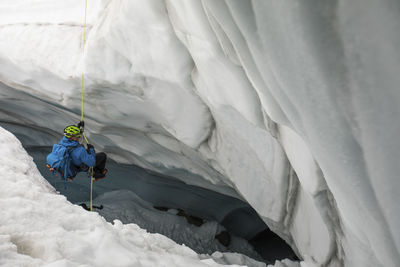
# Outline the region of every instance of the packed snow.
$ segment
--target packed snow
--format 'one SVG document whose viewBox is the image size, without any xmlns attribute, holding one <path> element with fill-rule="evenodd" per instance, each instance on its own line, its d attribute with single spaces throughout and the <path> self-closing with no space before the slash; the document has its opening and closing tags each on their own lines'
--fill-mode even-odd
<svg viewBox="0 0 400 267">
<path fill-rule="evenodd" d="M 82 52 L 84 3 L 77 0 L 2 0 L 0 6 L 0 123 L 11 131 L 27 146 L 49 146 L 56 141 L 64 126 L 80 120 L 80 77 L 85 73 L 85 117 L 87 135 L 93 144 L 118 162 L 132 164 L 177 178 L 186 183 L 198 186 L 247 201 L 271 229 L 287 241 L 303 260 L 302 265 L 329 266 L 373 266 L 396 267 L 400 261 L 400 232 L 399 191 L 400 125 L 396 119 L 400 116 L 399 72 L 400 22 L 398 0 L 313 1 L 216 0 L 116 0 L 88 1 L 87 44 Z M 11 245 L 18 239 L 6 237 L 9 259 L 44 260 L 17 253 L 17 245 Z M 5 192 L 17 203 L 24 201 L 18 188 L 10 187 Z M 134 226 L 117 224 L 111 225 L 101 222 L 116 233 Z M 31 248 L 36 254 L 47 255 L 43 244 Z M 69 234 L 70 242 L 82 241 L 78 235 Z M 234 257 L 217 254 L 219 263 Z M 39 182 L 41 190 L 50 190 L 45 182 Z M 45 193 L 53 198 L 63 199 L 57 195 Z M 38 236 L 51 235 L 33 231 Z M 202 260 L 199 264 L 207 264 L 209 260 Z M 119 248 L 126 243 L 116 242 Z M 18 205 L 6 205 L 13 209 Z"/>
</svg>

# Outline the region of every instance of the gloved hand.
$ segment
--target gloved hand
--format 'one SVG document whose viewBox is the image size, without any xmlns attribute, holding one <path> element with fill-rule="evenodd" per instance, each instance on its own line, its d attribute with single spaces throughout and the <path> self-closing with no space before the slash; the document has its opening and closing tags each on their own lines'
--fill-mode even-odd
<svg viewBox="0 0 400 267">
<path fill-rule="evenodd" d="M 82 131 L 84 128 L 84 121 L 80 121 L 77 125 L 77 127 L 81 129 Z"/>
<path fill-rule="evenodd" d="M 87 152 L 90 153 L 90 150 L 93 149 L 94 151 L 94 146 L 90 144 L 87 144 Z"/>
</svg>

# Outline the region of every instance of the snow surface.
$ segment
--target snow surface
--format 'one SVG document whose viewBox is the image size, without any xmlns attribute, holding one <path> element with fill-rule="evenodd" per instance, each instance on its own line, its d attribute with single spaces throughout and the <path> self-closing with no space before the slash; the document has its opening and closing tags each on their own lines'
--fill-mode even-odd
<svg viewBox="0 0 400 267">
<path fill-rule="evenodd" d="M 165 236 L 158 234 L 150 234 L 135 224 L 124 224 L 119 220 L 114 220 L 113 224 L 107 223 L 105 219 L 95 212 L 88 212 L 82 208 L 67 201 L 64 196 L 57 194 L 54 189 L 40 174 L 31 158 L 25 151 L 18 140 L 10 133 L 0 127 L 0 176 L 2 185 L 0 189 L 0 208 L 2 212 L 0 219 L 0 266 L 50 266 L 54 267 L 69 266 L 222 266 L 216 262 L 233 266 L 265 266 L 265 264 L 258 262 L 240 254 L 217 252 L 210 256 L 197 254 L 186 246 L 177 244 Z M 128 191 L 111 193 L 98 198 L 106 207 L 110 207 L 106 200 L 112 194 L 117 194 L 121 197 L 129 198 L 132 202 L 114 202 L 113 205 L 128 205 L 137 207 L 126 214 L 123 218 L 128 219 L 131 214 L 156 217 L 148 211 L 153 207 Z M 113 213 L 122 211 L 121 209 L 105 208 L 102 213 L 109 217 Z M 205 236 L 201 231 L 211 231 L 211 225 L 201 229 L 197 234 Z M 174 227 L 173 222 L 167 220 L 164 215 L 165 226 Z M 287 266 L 298 266 L 298 263 L 291 263 Z M 134 217 L 140 221 L 140 217 Z M 202 238 L 198 239 L 208 241 Z"/>
<path fill-rule="evenodd" d="M 68 123 L 76 123 L 80 117 L 80 76 L 85 73 L 85 109 L 88 138 L 99 148 L 119 162 L 130 163 L 178 178 L 185 182 L 243 199 L 250 203 L 268 225 L 291 245 L 308 264 L 319 266 L 397 266 L 400 261 L 400 232 L 399 191 L 400 125 L 397 120 L 400 114 L 399 73 L 400 22 L 398 0 L 315 1 L 215 0 L 115 0 L 89 1 L 87 43 L 82 54 L 83 3 L 76 0 L 61 1 L 49 0 L 2 0 L 0 6 L 0 121 L 20 137 L 24 145 L 50 145 L 57 140 L 61 129 Z"/>
</svg>

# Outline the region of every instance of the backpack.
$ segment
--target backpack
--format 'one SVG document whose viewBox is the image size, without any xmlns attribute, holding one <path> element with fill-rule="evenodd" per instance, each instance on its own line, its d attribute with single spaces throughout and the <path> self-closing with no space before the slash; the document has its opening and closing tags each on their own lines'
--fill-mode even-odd
<svg viewBox="0 0 400 267">
<path fill-rule="evenodd" d="M 66 147 L 60 144 L 54 144 L 53 147 L 52 152 L 48 155 L 46 159 L 47 166 L 50 170 L 59 172 L 61 176 L 61 177 L 65 179 L 75 177 L 77 172 L 76 169 L 71 166 L 71 158 L 70 154 L 73 149 L 77 147 L 78 146 L 70 147 Z"/>
</svg>

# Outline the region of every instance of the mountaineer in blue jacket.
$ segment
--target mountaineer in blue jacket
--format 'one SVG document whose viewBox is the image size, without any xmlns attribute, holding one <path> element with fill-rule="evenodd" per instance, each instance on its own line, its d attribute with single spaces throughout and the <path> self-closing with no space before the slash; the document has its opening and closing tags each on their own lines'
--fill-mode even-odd
<svg viewBox="0 0 400 267">
<path fill-rule="evenodd" d="M 70 149 L 70 156 L 71 162 L 70 167 L 71 175 L 70 180 L 76 176 L 79 172 L 83 171 L 87 171 L 89 167 L 93 167 L 94 172 L 93 176 L 96 180 L 104 178 L 108 170 L 105 167 L 107 157 L 104 152 L 96 153 L 92 144 L 87 144 L 87 149 L 80 143 L 81 135 L 81 127 L 83 127 L 83 122 L 80 122 L 77 126 L 73 125 L 67 126 L 64 130 L 64 136 L 59 143 L 60 145 L 64 146 L 68 149 Z"/>
</svg>

